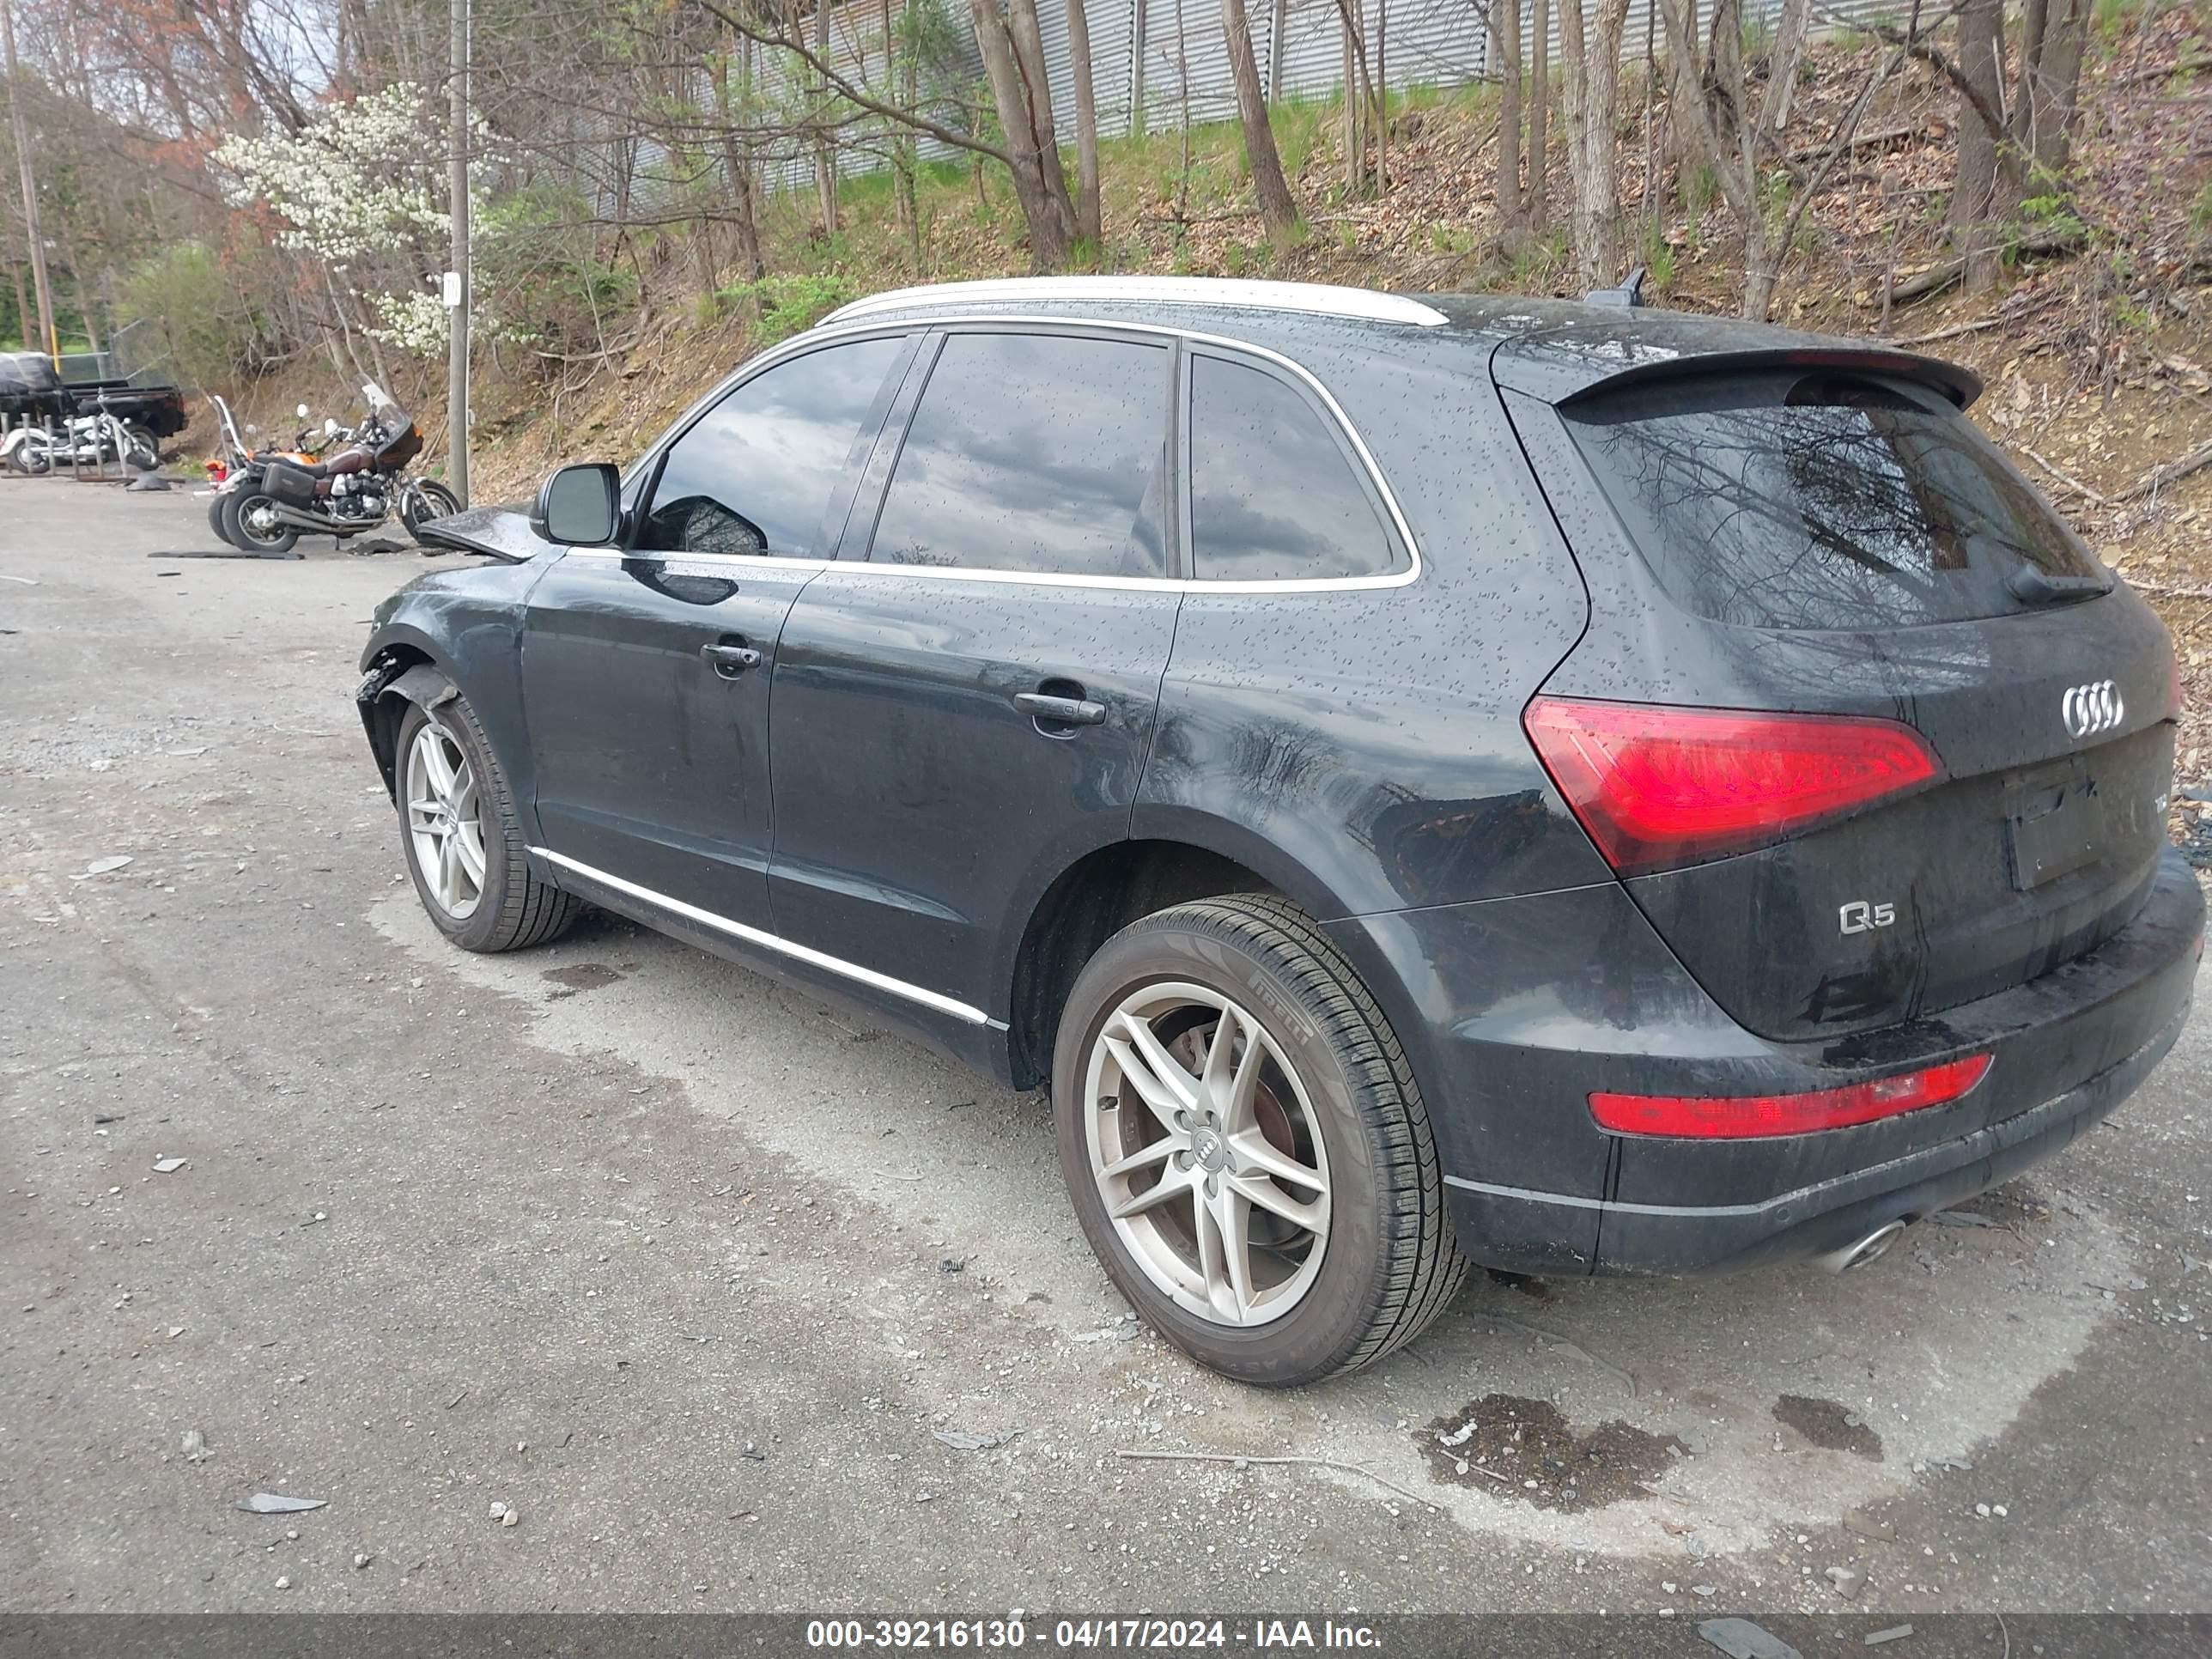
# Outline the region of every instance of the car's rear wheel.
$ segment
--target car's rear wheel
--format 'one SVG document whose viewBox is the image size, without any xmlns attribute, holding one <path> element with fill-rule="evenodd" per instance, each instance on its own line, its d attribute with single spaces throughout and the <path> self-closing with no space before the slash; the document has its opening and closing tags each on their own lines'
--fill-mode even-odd
<svg viewBox="0 0 2212 1659">
<path fill-rule="evenodd" d="M 498 952 L 546 943 L 567 931 L 583 908 L 581 902 L 531 873 L 506 777 L 466 700 L 455 696 L 430 711 L 410 703 L 399 727 L 395 769 L 404 851 L 419 897 L 434 924 L 453 943 L 471 951 Z"/>
<path fill-rule="evenodd" d="M 1062 1168 L 1086 1235 L 1115 1283 L 1153 1327 L 1204 1364 L 1242 1381 L 1275 1387 L 1310 1382 L 1373 1362 L 1417 1334 L 1448 1302 L 1464 1269 L 1447 1231 L 1437 1158 L 1419 1089 L 1388 1024 L 1353 970 L 1301 909 L 1273 896 L 1235 896 L 1184 905 L 1142 919 L 1109 940 L 1080 974 L 1062 1016 L 1054 1069 L 1054 1109 Z"/>
</svg>

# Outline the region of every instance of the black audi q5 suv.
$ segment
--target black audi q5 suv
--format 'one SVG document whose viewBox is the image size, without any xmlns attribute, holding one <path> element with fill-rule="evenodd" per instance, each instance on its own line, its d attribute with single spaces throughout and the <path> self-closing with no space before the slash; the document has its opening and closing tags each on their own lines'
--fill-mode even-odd
<svg viewBox="0 0 2212 1659">
<path fill-rule="evenodd" d="M 1050 1085 L 1065 1180 L 1103 1266 L 1144 1318 L 1203 1364 L 1255 1384 L 1298 1384 L 1379 1358 L 1423 1328 L 1471 1261 L 1540 1274 L 1698 1272 L 1790 1256 L 1868 1260 L 1904 1226 L 2066 1146 L 2136 1088 L 2177 1036 L 2202 945 L 2203 903 L 2164 832 L 2179 691 L 2169 635 L 1966 417 L 1971 373 L 1893 349 L 1638 308 L 1197 280 L 1082 277 L 962 284 L 878 295 L 744 363 L 631 465 L 563 468 L 527 514 L 474 509 L 441 531 L 491 562 L 423 577 L 381 607 L 359 701 L 424 906 L 456 945 L 498 951 L 550 939 L 590 903 L 861 1005 L 1017 1088 Z"/>
</svg>

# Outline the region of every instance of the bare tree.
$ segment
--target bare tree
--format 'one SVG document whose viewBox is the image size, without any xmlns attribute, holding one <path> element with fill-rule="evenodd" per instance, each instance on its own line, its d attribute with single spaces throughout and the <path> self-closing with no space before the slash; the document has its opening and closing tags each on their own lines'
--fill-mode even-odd
<svg viewBox="0 0 2212 1659">
<path fill-rule="evenodd" d="M 1034 0 L 1010 0 L 1006 12 L 1000 13 L 995 0 L 969 0 L 977 39 L 1007 145 L 1003 154 L 1029 228 L 1032 265 L 1042 272 L 1065 266 L 1077 234 L 1076 216 L 1061 166 Z"/>
<path fill-rule="evenodd" d="M 1969 287 L 1984 288 L 1996 276 L 1996 252 L 1992 237 L 1993 222 L 2010 208 L 2001 203 L 2002 175 L 2011 166 L 2004 153 L 2007 136 L 2002 124 L 1973 118 L 1969 113 L 1959 121 L 1955 180 L 1948 209 L 1954 240 L 1964 249 Z M 2004 40 L 2002 0 L 1965 0 L 1960 13 L 1958 29 L 1959 70 L 1985 104 L 2001 109 L 2004 86 Z"/>
<path fill-rule="evenodd" d="M 1762 124 L 1769 134 L 1778 134 L 1788 124 L 1797 76 L 1809 35 L 1809 0 L 1784 0 L 1770 54 L 1767 92 L 1762 111 Z"/>
<path fill-rule="evenodd" d="M 1244 0 L 1222 0 L 1224 27 L 1248 159 L 1262 222 L 1270 239 L 1279 246 L 1287 244 L 1297 233 L 1297 210 L 1285 179 L 1273 135 L 1251 39 Z"/>
<path fill-rule="evenodd" d="M 823 233 L 835 235 L 839 228 L 839 210 L 836 125 L 830 108 L 832 95 L 826 77 L 817 80 L 814 91 L 818 104 L 810 120 L 814 175 Z M 830 58 L 831 48 L 831 0 L 816 0 L 814 46 L 823 62 Z"/>
<path fill-rule="evenodd" d="M 1079 185 L 1075 205 L 1078 234 L 1097 249 L 1103 242 L 1098 138 L 1091 46 L 1085 0 L 1065 0 L 1073 84 L 1079 173 Z"/>
<path fill-rule="evenodd" d="M 1572 197 L 1571 235 L 1577 280 L 1589 288 L 1609 284 L 1616 275 L 1620 256 L 1619 179 L 1615 136 L 1619 116 L 1620 58 L 1629 0 L 1596 0 L 1586 15 L 1584 0 L 1560 0 L 1561 50 L 1565 76 L 1564 99 Z"/>
<path fill-rule="evenodd" d="M 1960 99 L 1956 178 L 1948 216 L 1960 259 L 1917 291 L 1930 294 L 1962 273 L 1969 287 L 1984 287 L 1994 280 L 2007 225 L 2029 196 L 2063 197 L 2069 191 L 2072 134 L 2078 121 L 2080 76 L 2090 14 L 2089 0 L 2027 0 L 2014 76 L 2007 79 L 2002 0 L 1956 0 L 1960 26 L 1956 58 L 1948 55 L 1930 39 L 1934 24 L 1903 31 L 1875 21 L 1869 32 L 1928 64 L 1951 83 Z"/>
<path fill-rule="evenodd" d="M 1497 205 L 1502 226 L 1509 236 L 1517 234 L 1522 216 L 1520 168 L 1522 151 L 1521 40 L 1522 13 L 1520 0 L 1491 0 L 1488 9 L 1489 50 L 1501 85 L 1496 182 Z"/>
<path fill-rule="evenodd" d="M 1528 112 L 1528 220 L 1530 231 L 1540 235 L 1548 227 L 1548 156 L 1550 136 L 1552 59 L 1550 47 L 1552 24 L 1551 0 L 1534 0 L 1531 24 L 1530 70 Z"/>
</svg>

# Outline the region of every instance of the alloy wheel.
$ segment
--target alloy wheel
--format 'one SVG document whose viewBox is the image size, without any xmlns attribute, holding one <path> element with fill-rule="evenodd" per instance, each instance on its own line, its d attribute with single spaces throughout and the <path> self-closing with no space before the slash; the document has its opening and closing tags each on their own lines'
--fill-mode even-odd
<svg viewBox="0 0 2212 1659">
<path fill-rule="evenodd" d="M 277 515 L 275 503 L 264 495 L 256 495 L 246 499 L 240 505 L 238 515 L 242 532 L 248 540 L 255 545 L 270 545 L 283 539 L 289 527 Z"/>
<path fill-rule="evenodd" d="M 1086 1066 L 1085 1123 L 1090 1161 L 1110 1224 L 1146 1276 L 1181 1308 L 1213 1323 L 1238 1328 L 1261 1326 L 1290 1313 L 1310 1290 L 1320 1271 L 1331 1223 L 1328 1158 L 1310 1093 L 1286 1054 L 1254 1016 L 1220 992 L 1189 982 L 1147 985 L 1127 995 L 1100 1027 Z"/>
<path fill-rule="evenodd" d="M 481 900 L 485 874 L 485 856 L 477 783 L 469 762 L 453 735 L 431 720 L 418 729 L 409 750 L 405 788 L 407 824 L 416 862 L 429 895 L 449 920 L 461 921 L 472 915 Z"/>
</svg>

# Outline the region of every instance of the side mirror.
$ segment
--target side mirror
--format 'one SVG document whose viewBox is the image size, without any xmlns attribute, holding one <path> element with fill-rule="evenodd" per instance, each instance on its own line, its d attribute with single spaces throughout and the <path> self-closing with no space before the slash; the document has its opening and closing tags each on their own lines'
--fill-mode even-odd
<svg viewBox="0 0 2212 1659">
<path fill-rule="evenodd" d="M 300 403 L 295 409 L 295 415 L 298 418 L 306 419 L 309 415 L 309 408 L 305 403 Z"/>
<path fill-rule="evenodd" d="M 245 433 L 249 435 L 258 435 L 261 429 L 257 424 L 249 422 L 244 428 Z"/>
<path fill-rule="evenodd" d="M 550 476 L 541 489 L 530 518 L 531 528 L 539 538 L 553 544 L 571 546 L 604 546 L 617 538 L 620 513 L 620 478 L 616 468 L 605 463 L 564 466 Z"/>
<path fill-rule="evenodd" d="M 322 428 L 325 436 L 335 436 L 341 429 L 339 424 L 334 417 L 326 417 Z"/>
</svg>

